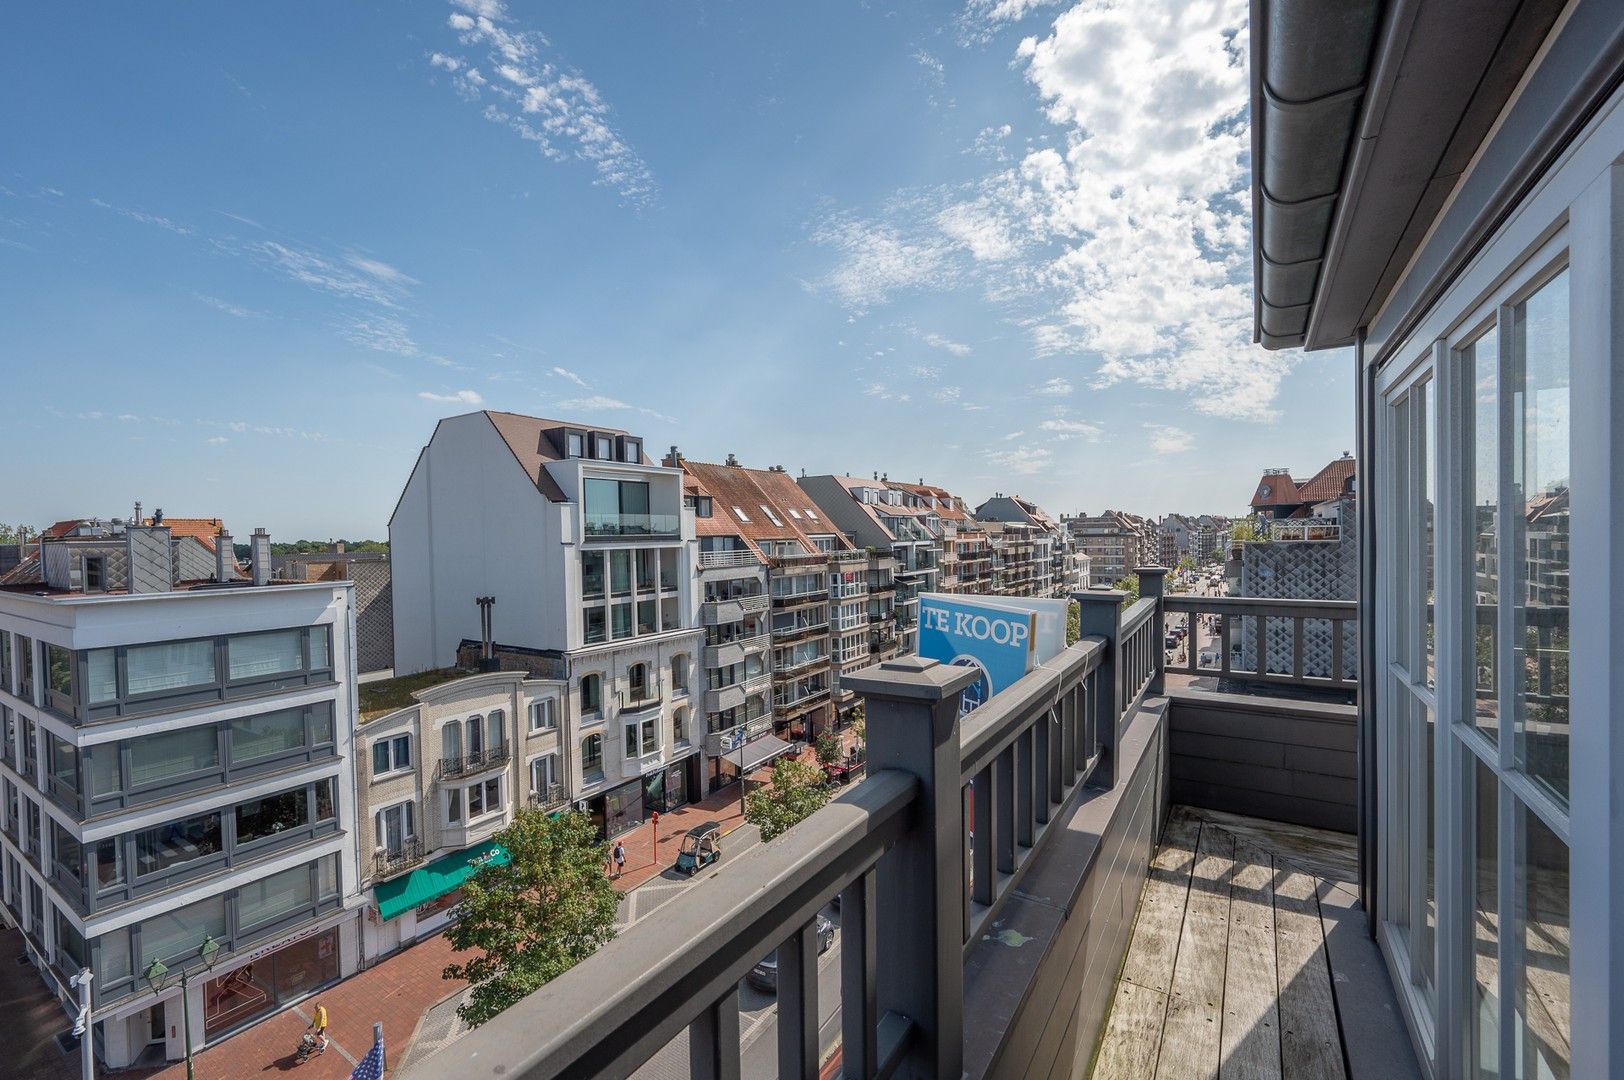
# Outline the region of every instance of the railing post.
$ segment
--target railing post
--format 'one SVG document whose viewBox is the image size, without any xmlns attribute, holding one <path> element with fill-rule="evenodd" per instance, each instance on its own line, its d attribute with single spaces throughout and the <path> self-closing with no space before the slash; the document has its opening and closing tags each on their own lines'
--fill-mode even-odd
<svg viewBox="0 0 1624 1080">
<path fill-rule="evenodd" d="M 1103 754 L 1094 777 L 1095 785 L 1108 788 L 1114 787 L 1118 779 L 1117 749 L 1126 697 L 1124 682 L 1125 665 L 1117 662 L 1122 608 L 1128 597 L 1126 592 L 1103 586 L 1095 586 L 1071 595 L 1080 608 L 1079 630 L 1082 637 L 1098 636 L 1108 640 L 1099 665 L 1091 677 L 1091 692 L 1088 696 Z"/>
<path fill-rule="evenodd" d="M 918 776 L 922 790 L 913 827 L 877 865 L 877 1011 L 880 1018 L 891 1012 L 913 1021 L 917 1035 L 898 1075 L 914 1077 L 958 1077 L 963 1071 L 963 939 L 965 920 L 964 832 L 959 731 L 960 693 L 977 679 L 977 671 L 911 656 L 886 661 L 846 678 L 845 684 L 864 697 L 869 775 L 885 769 L 900 769 Z M 977 844 L 992 844 L 993 837 L 977 838 Z"/>
<path fill-rule="evenodd" d="M 1165 689 L 1166 657 L 1165 653 L 1166 615 L 1163 600 L 1165 593 L 1165 577 L 1169 570 L 1165 567 L 1149 566 L 1134 569 L 1139 581 L 1140 599 L 1153 599 L 1157 605 L 1152 620 L 1154 632 L 1152 646 L 1152 674 L 1147 691 L 1148 695 L 1161 695 Z"/>
</svg>

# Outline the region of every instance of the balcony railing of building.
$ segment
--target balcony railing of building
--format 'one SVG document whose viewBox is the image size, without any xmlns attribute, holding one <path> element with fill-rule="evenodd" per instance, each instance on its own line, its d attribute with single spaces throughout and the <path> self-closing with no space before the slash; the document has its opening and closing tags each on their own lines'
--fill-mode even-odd
<svg viewBox="0 0 1624 1080">
<path fill-rule="evenodd" d="M 679 514 L 661 514 L 584 513 L 583 517 L 585 536 L 590 539 L 648 538 L 674 539 L 681 537 L 681 522 Z"/>
<path fill-rule="evenodd" d="M 772 637 L 776 640 L 785 640 L 812 633 L 826 630 L 828 626 L 828 621 L 827 617 L 815 619 L 797 619 L 787 625 L 774 625 L 771 630 Z"/>
<path fill-rule="evenodd" d="M 1340 522 L 1323 518 L 1304 518 L 1275 520 L 1269 523 L 1269 535 L 1271 540 L 1284 542 L 1333 541 L 1339 540 L 1341 535 Z"/>
<path fill-rule="evenodd" d="M 392 876 L 421 863 L 424 858 L 424 845 L 419 837 L 411 837 L 403 840 L 394 848 L 380 848 L 375 851 L 373 861 L 374 875 L 380 878 Z"/>
<path fill-rule="evenodd" d="M 436 780 L 446 780 L 505 765 L 511 758 L 511 749 L 505 741 L 500 745 L 455 756 L 443 756 L 437 761 L 434 774 Z"/>
<path fill-rule="evenodd" d="M 532 791 L 529 796 L 528 801 L 531 807 L 547 812 L 562 808 L 572 801 L 565 785 L 555 783 L 550 785 L 543 791 Z"/>
<path fill-rule="evenodd" d="M 1217 597 L 1177 594 L 1163 598 L 1168 625 L 1164 633 L 1178 640 L 1166 643 L 1169 672 L 1197 676 L 1240 679 L 1259 683 L 1349 691 L 1356 687 L 1356 643 L 1350 630 L 1357 615 L 1357 602 Z"/>
<path fill-rule="evenodd" d="M 818 666 L 823 666 L 829 663 L 830 657 L 827 653 L 798 659 L 785 659 L 774 664 L 774 672 L 779 675 L 787 675 L 803 672 Z"/>
<path fill-rule="evenodd" d="M 701 569 L 724 568 L 759 565 L 761 560 L 753 551 L 713 551 L 698 553 L 698 564 Z"/>
<path fill-rule="evenodd" d="M 777 1074 L 808 1079 L 827 1069 L 821 1053 L 817 922 L 824 905 L 839 898 L 841 1071 L 845 1076 L 1071 1076 L 1103 1028 L 1168 799 L 1187 802 L 1193 783 L 1179 779 L 1180 758 L 1238 777 L 1258 775 L 1256 764 L 1230 765 L 1180 733 L 1180 697 L 1164 698 L 1161 572 L 1140 571 L 1143 599 L 1129 607 L 1114 589 L 1080 592 L 1082 639 L 961 720 L 958 699 L 975 672 L 912 657 L 889 661 L 841 680 L 865 698 L 869 777 L 772 843 L 752 850 L 629 928 L 600 951 L 485 1025 L 415 1066 L 408 1075 L 517 1080 L 568 1075 L 629 1075 L 676 1040 L 686 1039 L 687 1072 L 705 1078 L 741 1076 L 739 980 L 764 956 L 778 949 Z M 1352 769 L 1354 722 L 1349 711 L 1308 715 L 1305 724 L 1336 727 L 1349 737 L 1332 752 L 1323 733 L 1303 740 L 1333 774 Z M 1278 739 L 1296 703 L 1209 693 L 1242 722 L 1261 711 Z M 1198 732 L 1213 706 L 1205 701 L 1182 724 Z M 1387 1017 L 1394 1038 L 1403 1039 L 1394 1007 Z"/>
</svg>

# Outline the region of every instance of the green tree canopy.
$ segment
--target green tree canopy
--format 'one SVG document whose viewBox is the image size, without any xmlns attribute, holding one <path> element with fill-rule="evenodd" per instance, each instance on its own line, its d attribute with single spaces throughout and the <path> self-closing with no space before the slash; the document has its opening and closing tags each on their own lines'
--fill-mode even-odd
<svg viewBox="0 0 1624 1080">
<path fill-rule="evenodd" d="M 553 816 L 533 807 L 519 808 L 513 824 L 493 838 L 507 850 L 512 860 L 504 865 L 488 864 L 466 882 L 463 901 L 446 935 L 457 951 L 475 950 L 468 959 L 445 967 L 444 978 L 464 978 L 472 984 L 472 995 L 457 1011 L 468 1025 L 477 1027 L 578 963 L 611 939 L 619 898 L 606 873 L 604 845 L 597 838 L 597 828 L 587 814 L 571 811 Z"/>
<path fill-rule="evenodd" d="M 1113 588 L 1129 593 L 1128 604 L 1136 603 L 1139 598 L 1139 577 L 1135 574 L 1131 574 L 1119 579 L 1113 584 Z"/>
<path fill-rule="evenodd" d="M 832 796 L 823 771 L 815 764 L 787 757 L 778 759 L 773 766 L 771 780 L 768 786 L 749 793 L 746 799 L 746 819 L 759 828 L 764 842 L 772 840 L 825 805 Z"/>
</svg>

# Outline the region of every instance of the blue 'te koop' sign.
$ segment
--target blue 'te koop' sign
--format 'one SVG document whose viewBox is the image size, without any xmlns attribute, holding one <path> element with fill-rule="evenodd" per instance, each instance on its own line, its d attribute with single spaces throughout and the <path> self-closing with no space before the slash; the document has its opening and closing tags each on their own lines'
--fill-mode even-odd
<svg viewBox="0 0 1624 1080">
<path fill-rule="evenodd" d="M 1035 614 L 975 602 L 971 599 L 933 594 L 920 594 L 918 655 L 944 663 L 977 668 L 980 678 L 961 696 L 961 714 L 968 713 L 1030 672 L 1035 657 L 1034 632 Z"/>
</svg>

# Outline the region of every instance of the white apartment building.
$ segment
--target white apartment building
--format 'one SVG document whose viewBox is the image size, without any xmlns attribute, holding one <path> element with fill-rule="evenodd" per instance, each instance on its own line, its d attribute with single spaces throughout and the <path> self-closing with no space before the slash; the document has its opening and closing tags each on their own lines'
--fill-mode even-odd
<svg viewBox="0 0 1624 1080">
<path fill-rule="evenodd" d="M 357 733 L 357 829 L 362 885 L 372 905 L 363 927 L 363 953 L 368 962 L 443 929 L 461 898 L 461 884 L 488 861 L 505 861 L 508 853 L 492 838 L 513 822 L 517 808 L 527 805 L 550 811 L 570 805 L 562 777 L 568 737 L 562 718 L 567 687 L 563 680 L 535 679 L 520 671 L 496 671 L 457 678 L 413 692 L 412 705 L 376 716 L 363 715 Z"/>
<path fill-rule="evenodd" d="M 86 967 L 93 972 L 93 1031 L 97 1054 L 108 1068 L 184 1057 L 183 970 L 194 1050 L 354 972 L 360 959 L 351 741 L 355 704 L 353 588 L 348 582 L 270 584 L 269 537 L 256 531 L 252 577 L 243 579 L 223 531 L 209 541 L 114 522 L 47 539 L 0 583 L 0 882 L 5 918 L 22 929 L 30 959 L 71 1016 L 78 1008 L 68 979 Z"/>
<path fill-rule="evenodd" d="M 462 643 L 482 639 L 479 598 L 492 598 L 490 636 L 499 645 L 535 651 L 568 684 L 564 721 L 571 732 L 561 778 L 578 804 L 596 816 L 610 836 L 701 793 L 701 743 L 696 675 L 704 637 L 698 621 L 693 510 L 684 507 L 681 470 L 650 464 L 640 438 L 623 431 L 506 413 L 482 411 L 441 420 L 411 473 L 390 522 L 396 672 L 407 673 L 452 665 Z"/>
</svg>

